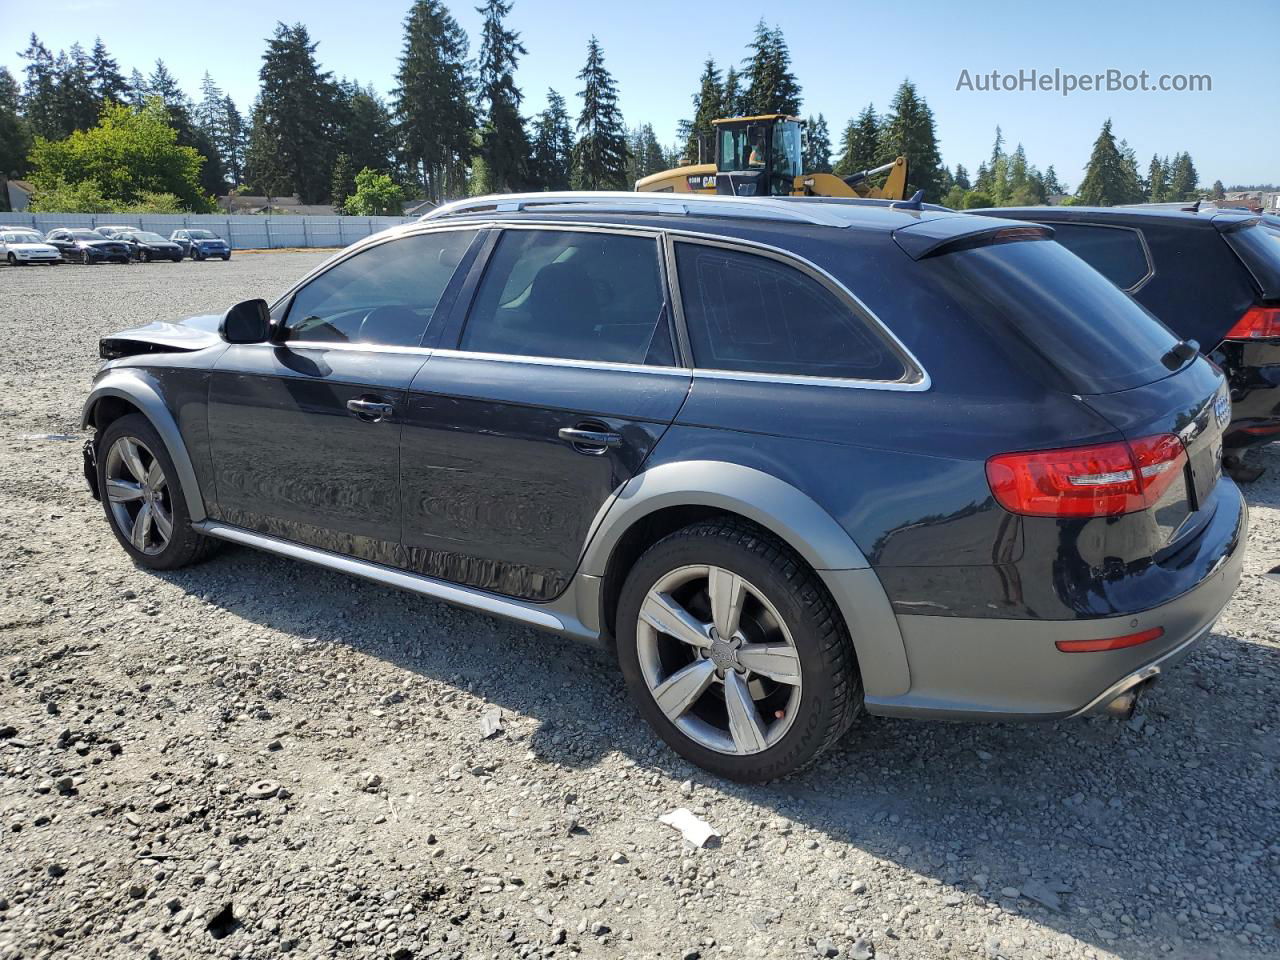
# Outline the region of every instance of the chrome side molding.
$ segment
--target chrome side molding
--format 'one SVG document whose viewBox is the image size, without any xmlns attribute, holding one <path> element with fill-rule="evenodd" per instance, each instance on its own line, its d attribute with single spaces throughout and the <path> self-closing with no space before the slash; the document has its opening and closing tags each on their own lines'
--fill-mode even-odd
<svg viewBox="0 0 1280 960">
<path fill-rule="evenodd" d="M 567 628 L 563 620 L 547 611 L 481 591 L 310 547 L 220 522 L 208 521 L 192 524 L 193 529 L 204 535 L 256 548 L 264 551 L 423 595 L 428 597 L 539 628 L 560 632 Z"/>
</svg>

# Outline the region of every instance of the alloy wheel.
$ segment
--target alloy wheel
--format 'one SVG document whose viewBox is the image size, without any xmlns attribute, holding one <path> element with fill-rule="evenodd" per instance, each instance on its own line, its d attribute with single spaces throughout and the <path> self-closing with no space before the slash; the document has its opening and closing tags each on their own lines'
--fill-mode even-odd
<svg viewBox="0 0 1280 960">
<path fill-rule="evenodd" d="M 639 610 L 636 638 L 639 665 L 651 695 L 666 717 L 685 735 L 707 749 L 726 754 L 749 755 L 767 750 L 785 736 L 797 713 L 801 695 L 800 655 L 781 616 L 760 590 L 731 570 L 711 565 L 690 565 L 668 572 L 651 587 Z"/>
<path fill-rule="evenodd" d="M 136 550 L 149 555 L 159 554 L 167 547 L 173 535 L 171 493 L 160 462 L 146 445 L 134 437 L 123 436 L 116 440 L 108 451 L 104 468 L 106 497 L 116 526 Z"/>
</svg>

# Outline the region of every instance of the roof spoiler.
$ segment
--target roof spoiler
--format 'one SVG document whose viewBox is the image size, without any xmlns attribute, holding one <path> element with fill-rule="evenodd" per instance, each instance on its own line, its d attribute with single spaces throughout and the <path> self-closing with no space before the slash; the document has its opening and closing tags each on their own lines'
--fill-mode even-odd
<svg viewBox="0 0 1280 960">
<path fill-rule="evenodd" d="M 1241 213 L 1222 212 L 1214 216 L 1211 221 L 1214 227 L 1221 233 L 1228 233 L 1260 224 L 1262 220 L 1260 216 Z"/>
<path fill-rule="evenodd" d="M 994 220 L 963 214 L 953 216 L 942 216 L 917 222 L 894 230 L 892 235 L 896 244 L 914 260 L 974 246 L 1028 240 L 1051 240 L 1055 231 L 1046 225 L 1006 220 Z"/>
</svg>

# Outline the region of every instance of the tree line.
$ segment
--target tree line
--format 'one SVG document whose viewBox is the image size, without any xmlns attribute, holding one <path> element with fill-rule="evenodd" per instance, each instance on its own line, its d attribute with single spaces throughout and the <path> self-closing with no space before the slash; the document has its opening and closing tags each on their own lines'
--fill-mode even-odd
<svg viewBox="0 0 1280 960">
<path fill-rule="evenodd" d="M 626 126 L 602 46 L 594 36 L 588 41 L 573 108 L 562 93 L 548 89 L 545 109 L 526 118 L 516 75 L 527 48 L 508 22 L 513 0 L 484 0 L 478 52 L 473 58 L 469 38 L 441 0 L 415 0 L 408 11 L 392 89 L 385 98 L 372 86 L 325 71 L 306 25 L 278 23 L 260 60 L 258 93 L 246 116 L 206 72 L 198 101 L 190 99 L 160 59 L 147 75 L 135 69 L 126 77 L 99 37 L 88 52 L 79 43 L 54 55 L 33 33 L 22 56 L 22 83 L 0 67 L 0 175 L 31 175 L 44 204 L 88 203 L 206 209 L 212 196 L 232 190 L 275 197 L 295 195 L 305 204 L 331 203 L 351 213 L 394 212 L 409 195 L 437 202 L 461 196 L 520 190 L 629 189 L 638 178 L 681 164 L 712 160 L 712 121 L 721 117 L 777 113 L 802 116 L 802 92 L 782 30 L 759 21 L 740 61 L 724 69 L 710 56 L 703 64 L 692 98 L 692 117 L 679 122 L 677 143 L 664 146 L 649 123 Z M 1189 154 L 1153 158 L 1142 175 L 1132 149 L 1104 124 L 1075 198 L 1050 165 L 1042 171 L 1030 162 L 1020 143 L 1010 152 L 998 127 L 992 152 L 973 172 L 942 163 L 933 111 L 909 78 L 898 87 L 883 113 L 870 104 L 846 122 L 835 145 L 825 116 L 807 117 L 804 168 L 847 176 L 905 155 L 909 162 L 908 190 L 955 208 L 1065 202 L 1104 204 L 1193 199 L 1198 179 Z M 163 170 L 138 171 L 133 185 L 109 159 L 123 137 L 145 140 L 153 157 L 164 155 Z"/>
</svg>

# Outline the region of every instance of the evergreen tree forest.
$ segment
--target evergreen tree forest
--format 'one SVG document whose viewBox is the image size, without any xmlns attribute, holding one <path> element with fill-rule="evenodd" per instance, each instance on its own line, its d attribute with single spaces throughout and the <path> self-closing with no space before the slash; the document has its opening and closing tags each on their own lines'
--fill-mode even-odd
<svg viewBox="0 0 1280 960">
<path fill-rule="evenodd" d="M 783 30 L 761 19 L 736 55 L 720 60 L 708 55 L 690 74 L 691 108 L 668 142 L 650 120 L 623 117 L 621 91 L 600 38 L 583 36 L 581 68 L 567 66 L 560 90 L 546 90 L 542 109 L 531 110 L 518 77 L 528 49 L 510 20 L 513 6 L 530 0 L 473 0 L 482 26 L 470 38 L 443 0 L 411 0 L 405 14 L 392 85 L 385 91 L 325 69 L 323 45 L 303 23 L 278 23 L 260 49 L 253 102 L 237 104 L 207 71 L 192 98 L 163 61 L 122 67 L 101 38 L 54 52 L 33 33 L 25 44 L 16 74 L 0 66 L 0 178 L 39 179 L 47 193 L 74 199 L 79 184 L 60 182 L 37 164 L 69 151 L 50 148 L 94 131 L 102 142 L 166 122 L 194 183 L 180 186 L 161 205 L 207 210 L 216 196 L 237 192 L 352 210 L 388 205 L 387 196 L 435 202 L 490 192 L 578 189 L 630 189 L 638 178 L 676 166 L 710 161 L 714 158 L 713 121 L 724 117 L 779 113 L 805 118 L 804 168 L 846 177 L 905 155 L 909 162 L 908 190 L 953 208 L 1054 203 L 1108 204 L 1188 201 L 1225 193 L 1221 183 L 1202 188 L 1189 152 L 1157 153 L 1144 165 L 1108 119 L 1103 123 L 1073 195 L 1052 165 L 1040 167 L 998 127 L 990 154 L 973 166 L 944 164 L 934 114 L 923 93 L 908 77 L 882 101 L 852 108 L 846 118 L 804 112 L 804 91 Z M 100 202 L 137 205 L 154 192 L 131 184 Z M 120 108 L 148 116 L 145 124 L 128 123 Z"/>
</svg>

